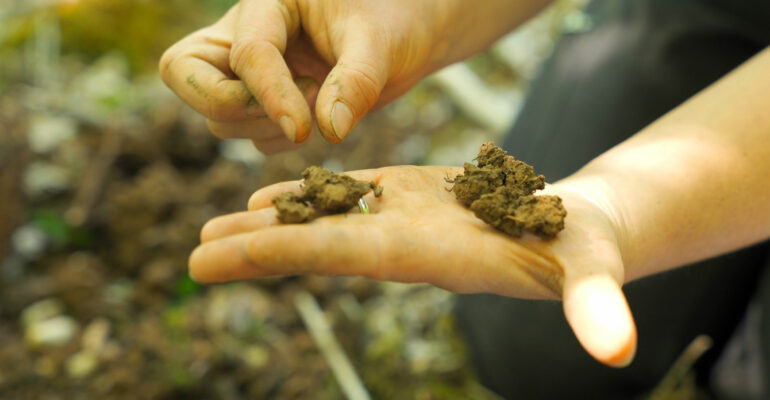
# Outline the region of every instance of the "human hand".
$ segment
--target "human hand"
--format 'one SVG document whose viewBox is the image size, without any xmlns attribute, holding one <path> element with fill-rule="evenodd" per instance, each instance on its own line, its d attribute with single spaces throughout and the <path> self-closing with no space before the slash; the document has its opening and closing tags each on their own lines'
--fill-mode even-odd
<svg viewBox="0 0 770 400">
<path fill-rule="evenodd" d="M 440 14 L 433 7 L 405 1 L 400 6 L 389 3 L 348 1 L 319 2 L 243 0 L 212 26 L 197 31 L 170 48 L 161 60 L 161 71 L 165 82 L 190 105 L 207 117 L 210 130 L 219 137 L 251 137 L 260 150 L 270 152 L 290 148 L 289 143 L 300 143 L 307 139 L 314 125 L 309 107 L 314 105 L 321 132 L 331 142 L 341 142 L 363 115 L 378 103 L 385 104 L 404 92 L 435 67 L 436 44 L 440 39 Z M 282 128 L 287 141 L 279 137 Z"/>
<path fill-rule="evenodd" d="M 266 154 L 270 154 L 291 149 L 298 146 L 281 132 L 281 128 L 270 120 L 264 109 L 230 67 L 230 55 L 238 13 L 237 4 L 214 24 L 194 32 L 169 48 L 161 58 L 160 69 L 163 80 L 181 99 L 206 118 L 209 129 L 214 135 L 222 139 L 237 138 L 251 139 L 257 149 Z M 306 43 L 298 43 L 285 56 L 293 61 L 298 75 L 296 84 L 308 104 L 314 104 L 318 89 L 313 77 L 322 77 L 327 69 L 314 63 L 312 59 L 303 61 L 303 54 L 307 52 Z"/>
<path fill-rule="evenodd" d="M 365 196 L 372 213 L 368 215 L 350 214 L 326 216 L 302 225 L 280 225 L 270 199 L 286 191 L 299 192 L 299 181 L 279 183 L 257 191 L 249 200 L 249 211 L 222 216 L 209 221 L 201 231 L 202 244 L 190 256 L 190 274 L 196 281 L 211 283 L 279 275 L 309 274 L 330 275 L 357 275 L 379 280 L 403 282 L 425 282 L 459 293 L 487 292 L 505 296 L 535 299 L 562 299 L 565 315 L 580 342 L 593 357 L 610 366 L 625 366 L 633 359 L 636 347 L 636 328 L 620 286 L 624 280 L 624 269 L 618 244 L 618 226 L 613 220 L 613 212 L 599 191 L 564 182 L 548 186 L 543 192 L 560 196 L 568 213 L 564 230 L 550 241 L 526 235 L 518 240 L 505 236 L 477 218 L 456 200 L 444 178 L 452 178 L 462 172 L 458 168 L 400 166 L 350 172 L 355 179 L 372 181 L 384 187 L 384 194 L 376 199 L 371 193 Z"/>
<path fill-rule="evenodd" d="M 182 99 L 208 118 L 210 130 L 219 137 L 246 137 L 252 139 L 260 150 L 268 153 L 284 150 L 307 139 L 316 122 L 323 136 L 331 143 L 341 142 L 368 111 L 388 103 L 405 92 L 430 72 L 475 53 L 547 4 L 545 0 L 525 2 L 490 1 L 481 6 L 476 2 L 465 0 L 397 0 L 388 2 L 348 0 L 324 1 L 287 0 L 242 0 L 217 23 L 192 34 L 170 48 L 161 59 L 160 68 L 163 79 Z"/>
</svg>

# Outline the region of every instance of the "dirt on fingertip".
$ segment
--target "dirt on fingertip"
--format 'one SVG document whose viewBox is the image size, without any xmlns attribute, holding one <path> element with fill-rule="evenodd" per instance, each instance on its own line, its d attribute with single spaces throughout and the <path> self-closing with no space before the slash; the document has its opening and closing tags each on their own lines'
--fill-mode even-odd
<svg viewBox="0 0 770 400">
<path fill-rule="evenodd" d="M 301 193 L 286 192 L 275 197 L 272 201 L 278 212 L 278 219 L 283 223 L 300 223 L 307 222 L 320 215 L 346 212 L 358 204 L 359 199 L 373 189 L 375 197 L 381 196 L 383 188 L 372 182 L 360 181 L 346 175 L 334 173 L 317 166 L 310 166 L 301 173 L 304 180 L 301 186 Z"/>
<path fill-rule="evenodd" d="M 452 190 L 460 202 L 471 209 L 477 217 L 510 236 L 519 237 L 526 231 L 544 238 L 553 238 L 564 228 L 564 219 L 567 213 L 559 196 L 543 195 L 534 195 L 536 191 L 545 188 L 545 176 L 535 174 L 533 167 L 516 159 L 490 141 L 482 145 L 476 159 L 477 165 L 464 163 L 464 173 L 447 182 L 454 183 Z"/>
</svg>

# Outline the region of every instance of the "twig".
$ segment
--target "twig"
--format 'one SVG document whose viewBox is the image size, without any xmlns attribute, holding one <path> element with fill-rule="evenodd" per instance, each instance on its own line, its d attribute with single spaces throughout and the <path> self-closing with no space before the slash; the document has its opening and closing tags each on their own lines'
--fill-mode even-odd
<svg viewBox="0 0 770 400">
<path fill-rule="evenodd" d="M 370 396 L 345 353 L 337 341 L 331 328 L 316 300 L 310 293 L 303 291 L 296 295 L 294 301 L 297 309 L 312 338 L 327 361 L 346 397 L 350 400 L 369 400 Z"/>
<path fill-rule="evenodd" d="M 86 223 L 90 216 L 91 210 L 98 199 L 101 193 L 108 174 L 116 157 L 120 150 L 122 136 L 115 127 L 108 127 L 101 141 L 99 149 L 93 161 L 91 162 L 85 175 L 82 179 L 72 204 L 66 212 L 65 217 L 68 223 L 74 226 L 80 226 Z"/>
<path fill-rule="evenodd" d="M 662 400 L 671 398 L 671 393 L 675 392 L 686 378 L 688 373 L 694 364 L 706 351 L 710 349 L 713 343 L 712 339 L 708 335 L 702 334 L 694 339 L 687 347 L 671 367 L 667 373 L 650 395 L 647 400 Z"/>
</svg>

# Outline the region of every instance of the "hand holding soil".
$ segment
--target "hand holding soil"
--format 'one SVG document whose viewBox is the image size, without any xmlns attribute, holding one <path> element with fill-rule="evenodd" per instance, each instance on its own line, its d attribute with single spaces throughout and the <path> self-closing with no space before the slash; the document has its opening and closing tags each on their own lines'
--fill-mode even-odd
<svg viewBox="0 0 770 400">
<path fill-rule="evenodd" d="M 347 175 L 388 188 L 378 199 L 371 192 L 364 196 L 372 211 L 368 216 L 355 213 L 325 216 L 300 225 L 280 224 L 272 199 L 285 191 L 301 194 L 300 181 L 285 182 L 262 188 L 251 197 L 248 211 L 218 217 L 206 224 L 201 233 L 202 244 L 190 256 L 190 274 L 196 281 L 211 283 L 274 276 L 303 274 L 364 276 L 372 279 L 402 282 L 425 282 L 459 293 L 491 293 L 513 297 L 537 299 L 562 299 L 566 316 L 581 343 L 599 361 L 615 366 L 626 365 L 633 357 L 636 346 L 635 326 L 620 286 L 625 276 L 618 246 L 617 227 L 613 224 L 612 211 L 599 205 L 608 204 L 600 190 L 563 183 L 547 186 L 543 192 L 561 197 L 569 213 L 564 229 L 553 240 L 544 240 L 529 234 L 515 240 L 482 221 L 456 199 L 444 179 L 455 177 L 463 171 L 459 168 L 398 166 L 372 170 L 352 171 Z"/>
</svg>

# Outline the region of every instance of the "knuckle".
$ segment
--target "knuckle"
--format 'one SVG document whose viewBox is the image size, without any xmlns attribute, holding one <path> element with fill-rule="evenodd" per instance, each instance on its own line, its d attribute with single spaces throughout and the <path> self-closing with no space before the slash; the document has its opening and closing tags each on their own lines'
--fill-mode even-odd
<svg viewBox="0 0 770 400">
<path fill-rule="evenodd" d="M 212 220 L 208 221 L 208 223 L 207 221 L 201 229 L 199 236 L 200 242 L 202 243 L 206 242 L 215 237 L 214 232 L 215 234 L 215 228 L 213 227 Z"/>
<path fill-rule="evenodd" d="M 380 79 L 377 78 L 374 67 L 364 64 L 346 65 L 346 73 L 350 76 L 352 84 L 352 91 L 357 96 L 365 103 L 368 108 L 374 105 L 379 97 L 380 92 L 383 85 Z"/>
<path fill-rule="evenodd" d="M 230 53 L 230 65 L 232 70 L 237 74 L 241 73 L 253 67 L 251 63 L 261 55 L 266 53 L 272 45 L 263 41 L 255 40 L 240 40 L 233 43 Z"/>
<path fill-rule="evenodd" d="M 173 73 L 173 66 L 174 62 L 177 58 L 177 52 L 175 48 L 177 46 L 173 46 L 166 50 L 161 57 L 159 63 L 159 70 L 161 78 L 167 86 L 171 81 L 171 77 Z"/>
</svg>

